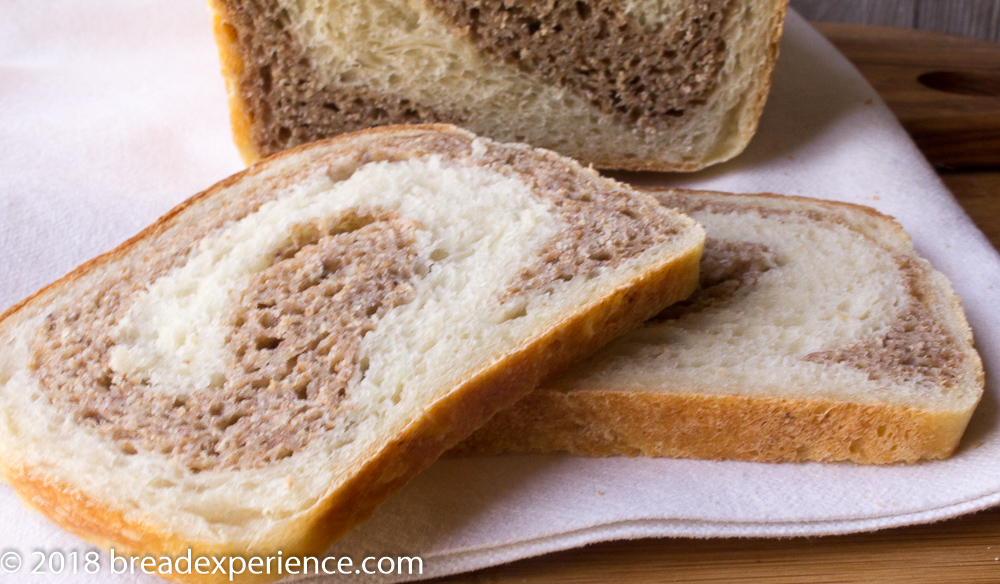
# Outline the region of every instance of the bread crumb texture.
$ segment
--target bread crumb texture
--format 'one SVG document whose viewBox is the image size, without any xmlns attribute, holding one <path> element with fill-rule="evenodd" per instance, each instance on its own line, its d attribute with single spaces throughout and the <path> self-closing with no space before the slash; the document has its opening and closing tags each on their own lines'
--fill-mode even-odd
<svg viewBox="0 0 1000 584">
<path fill-rule="evenodd" d="M 96 433 L 126 456 L 155 454 L 174 461 L 189 472 L 259 468 L 287 459 L 324 436 L 334 447 L 355 440 L 366 414 L 387 419 L 416 399 L 425 386 L 440 384 L 464 369 L 453 355 L 477 346 L 481 352 L 544 317 L 543 298 L 575 281 L 586 289 L 612 268 L 677 238 L 686 224 L 622 189 L 593 188 L 596 174 L 568 169 L 558 158 L 540 156 L 531 150 L 450 139 L 456 143 L 430 144 L 425 155 L 401 160 L 390 148 L 365 154 L 365 159 L 335 160 L 326 171 L 303 178 L 283 191 L 255 192 L 229 202 L 219 216 L 175 229 L 139 261 L 127 262 L 60 303 L 45 319 L 30 345 L 30 371 L 43 398 L 77 426 Z"/>
<path fill-rule="evenodd" d="M 983 391 L 983 370 L 960 306 L 947 281 L 915 253 L 908 237 L 896 223 L 867 208 L 775 196 L 743 196 L 666 190 L 659 194 L 663 203 L 687 213 L 704 225 L 708 234 L 697 292 L 606 347 L 590 360 L 553 379 L 509 409 L 501 412 L 458 448 L 461 452 L 566 451 L 581 455 L 638 455 L 769 461 L 833 460 L 884 463 L 943 457 L 953 452 Z"/>
<path fill-rule="evenodd" d="M 451 23 L 464 32 L 476 46 L 499 62 L 516 64 L 519 69 L 559 85 L 572 88 L 604 113 L 621 115 L 627 122 L 652 127 L 654 119 L 664 116 L 680 116 L 690 106 L 702 104 L 715 85 L 726 47 L 722 34 L 723 21 L 733 5 L 732 0 L 715 0 L 670 6 L 671 13 L 661 6 L 627 5 L 619 0 L 578 0 L 574 2 L 510 2 L 506 0 L 428 0 Z M 672 17 L 668 22 L 662 17 L 668 14 Z"/>
<path fill-rule="evenodd" d="M 588 0 L 562 2 L 486 0 L 213 0 L 222 23 L 220 41 L 237 62 L 228 73 L 241 125 L 246 122 L 249 141 L 259 157 L 320 138 L 376 125 L 447 121 L 496 139 L 532 143 L 593 164 L 612 167 L 695 168 L 735 154 L 751 136 L 768 86 L 785 4 L 783 0 Z"/>
<path fill-rule="evenodd" d="M 955 320 L 951 289 L 942 290 L 936 272 L 914 254 L 907 237 L 891 221 L 863 211 L 843 212 L 818 206 L 787 204 L 756 205 L 723 197 L 674 196 L 666 201 L 705 224 L 709 233 L 699 291 L 605 351 L 607 362 L 595 379 L 578 377 L 582 386 L 601 385 L 599 379 L 620 374 L 661 386 L 652 376 L 668 371 L 677 388 L 714 387 L 712 391 L 775 392 L 934 407 L 945 405 L 971 381 L 967 375 L 975 369 L 963 349 L 967 328 L 948 329 Z"/>
</svg>

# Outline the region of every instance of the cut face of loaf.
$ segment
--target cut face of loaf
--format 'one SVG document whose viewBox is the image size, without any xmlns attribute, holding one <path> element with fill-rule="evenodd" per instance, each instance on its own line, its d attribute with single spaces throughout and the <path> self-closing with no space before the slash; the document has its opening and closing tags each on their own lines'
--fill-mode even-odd
<svg viewBox="0 0 1000 584">
<path fill-rule="evenodd" d="M 695 170 L 731 158 L 743 150 L 755 130 L 768 91 L 787 0 L 589 0 L 565 2 L 481 0 L 210 0 L 230 101 L 235 139 L 247 162 L 292 146 L 371 126 L 420 122 L 451 122 L 492 138 L 532 143 L 607 169 Z"/>
<path fill-rule="evenodd" d="M 694 290 L 704 233 L 692 220 L 560 156 L 528 147 L 494 143 L 448 126 L 411 126 L 362 132 L 287 152 L 238 174 L 183 204 L 125 245 L 87 264 L 5 313 L 0 324 L 0 457 L 5 475 L 26 501 L 78 535 L 116 549 L 117 553 L 231 555 L 320 554 L 335 539 L 368 516 L 377 504 L 494 413 L 531 389 L 540 377 L 595 349 Z"/>
<path fill-rule="evenodd" d="M 655 193 L 664 205 L 686 212 L 706 227 L 707 237 L 698 292 L 602 350 L 597 356 L 554 379 L 493 419 L 458 448 L 463 452 L 560 451 L 592 456 L 635 455 L 764 461 L 847 460 L 864 463 L 887 463 L 950 456 L 983 392 L 983 368 L 959 302 L 946 279 L 915 253 L 908 237 L 893 220 L 865 207 L 772 195 L 735 195 L 664 190 Z"/>
</svg>

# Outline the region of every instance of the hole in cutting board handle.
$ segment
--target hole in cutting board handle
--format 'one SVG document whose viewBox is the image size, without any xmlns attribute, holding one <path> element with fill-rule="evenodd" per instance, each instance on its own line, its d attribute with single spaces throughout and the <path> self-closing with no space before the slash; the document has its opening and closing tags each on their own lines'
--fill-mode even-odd
<svg viewBox="0 0 1000 584">
<path fill-rule="evenodd" d="M 918 77 L 918 82 L 927 87 L 944 92 L 977 96 L 1000 97 L 1000 73 L 992 73 L 961 71 L 936 71 L 923 74 Z"/>
</svg>

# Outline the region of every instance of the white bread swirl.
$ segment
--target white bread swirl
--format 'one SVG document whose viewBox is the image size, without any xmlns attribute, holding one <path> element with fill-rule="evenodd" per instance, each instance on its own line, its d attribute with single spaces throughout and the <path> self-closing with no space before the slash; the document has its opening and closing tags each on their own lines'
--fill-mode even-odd
<svg viewBox="0 0 1000 584">
<path fill-rule="evenodd" d="M 984 372 L 960 304 L 946 279 L 915 253 L 909 238 L 895 221 L 866 207 L 791 197 L 663 190 L 652 192 L 665 204 L 688 213 L 706 227 L 707 237 L 699 292 L 607 347 L 587 363 L 549 381 L 512 408 L 503 411 L 458 448 L 464 452 L 561 451 L 594 456 L 635 455 L 764 461 L 847 460 L 863 463 L 893 463 L 945 457 L 953 453 L 983 392 Z"/>
<path fill-rule="evenodd" d="M 221 555 L 317 554 L 369 514 L 379 502 L 546 373 L 569 363 L 690 292 L 695 283 L 703 232 L 690 220 L 552 153 L 482 140 L 449 126 L 415 126 L 365 131 L 276 156 L 186 202 L 135 238 L 8 310 L 0 321 L 0 445 L 4 474 L 25 501 L 71 531 L 121 553 Z M 570 221 L 576 212 L 604 218 L 582 226 Z M 173 575 L 180 580 L 212 581 L 212 577 Z"/>
<path fill-rule="evenodd" d="M 528 142 L 603 168 L 693 171 L 731 158 L 742 151 L 754 133 L 769 87 L 787 2 L 783 0 L 715 0 L 677 1 L 592 0 L 558 3 L 537 2 L 505 3 L 495 0 L 210 0 L 229 98 L 236 144 L 247 161 L 308 141 L 374 125 L 433 121 L 453 123 L 494 139 Z"/>
</svg>

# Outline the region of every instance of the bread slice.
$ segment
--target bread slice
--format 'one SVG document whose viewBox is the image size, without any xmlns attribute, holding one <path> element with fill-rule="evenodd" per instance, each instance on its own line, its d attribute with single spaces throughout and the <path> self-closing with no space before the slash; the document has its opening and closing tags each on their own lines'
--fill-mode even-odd
<svg viewBox="0 0 1000 584">
<path fill-rule="evenodd" d="M 656 201 L 548 151 L 490 142 L 449 126 L 408 126 L 361 132 L 293 150 L 265 161 L 185 202 L 142 233 L 8 310 L 0 320 L 0 465 L 23 500 L 72 532 L 122 553 L 263 556 L 320 554 L 401 485 L 498 410 L 530 390 L 542 376 L 599 347 L 694 290 L 704 231 L 689 218 L 659 206 Z M 178 581 L 213 581 L 227 576 L 172 575 Z M 243 580 L 277 579 L 246 573 Z"/>
<path fill-rule="evenodd" d="M 596 357 L 551 381 L 493 419 L 458 448 L 459 452 L 563 451 L 586 456 L 635 455 L 759 461 L 853 461 L 861 463 L 887 463 L 946 457 L 954 450 L 983 391 L 983 369 L 962 310 L 947 280 L 914 252 L 909 238 L 895 221 L 866 207 L 774 195 L 738 195 L 661 189 L 654 192 L 664 204 L 690 214 L 704 225 L 708 234 L 698 292 L 602 350 Z"/>
<path fill-rule="evenodd" d="M 578 0 L 561 2 L 484 0 L 209 0 L 228 89 L 235 141 L 247 162 L 299 144 L 375 125 L 448 121 L 494 139 L 532 143 L 603 168 L 693 171 L 730 158 L 742 151 L 755 131 L 768 90 L 788 0 Z"/>
</svg>

